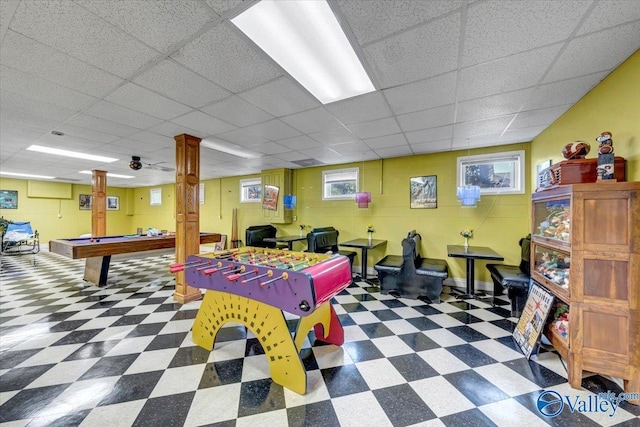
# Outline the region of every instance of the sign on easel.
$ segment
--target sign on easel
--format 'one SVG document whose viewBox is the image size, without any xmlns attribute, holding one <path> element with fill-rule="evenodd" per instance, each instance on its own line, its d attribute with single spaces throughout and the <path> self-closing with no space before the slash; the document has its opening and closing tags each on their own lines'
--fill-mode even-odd
<svg viewBox="0 0 640 427">
<path fill-rule="evenodd" d="M 529 359 L 541 335 L 554 300 L 554 296 L 549 292 L 537 283 L 533 281 L 528 298 L 517 325 L 513 333 L 513 337 L 525 356 Z"/>
</svg>

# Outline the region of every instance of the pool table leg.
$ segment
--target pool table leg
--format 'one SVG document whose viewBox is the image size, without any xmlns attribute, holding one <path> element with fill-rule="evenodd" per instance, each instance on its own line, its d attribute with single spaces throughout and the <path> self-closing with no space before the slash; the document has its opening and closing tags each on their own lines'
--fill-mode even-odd
<svg viewBox="0 0 640 427">
<path fill-rule="evenodd" d="M 107 279 L 109 268 L 110 263 L 111 255 L 106 255 L 108 256 L 86 258 L 84 277 L 83 278 L 84 280 L 92 283 L 98 286 L 103 286 L 107 284 Z"/>
</svg>

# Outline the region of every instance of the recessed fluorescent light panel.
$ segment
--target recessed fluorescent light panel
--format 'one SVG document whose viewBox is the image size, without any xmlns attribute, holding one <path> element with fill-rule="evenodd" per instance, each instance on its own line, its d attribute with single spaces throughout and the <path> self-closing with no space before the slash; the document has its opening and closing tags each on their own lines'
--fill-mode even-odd
<svg viewBox="0 0 640 427">
<path fill-rule="evenodd" d="M 32 174 L 16 173 L 10 172 L 0 171 L 0 175 L 13 176 L 27 178 L 48 179 L 53 179 L 56 177 L 50 176 L 36 175 Z"/>
<path fill-rule="evenodd" d="M 232 143 L 216 141 L 211 139 L 203 139 L 200 144 L 202 146 L 211 149 L 229 154 L 246 159 L 250 159 L 257 158 L 262 156 L 262 154 L 249 150 L 244 147 L 233 144 Z"/>
<path fill-rule="evenodd" d="M 120 178 L 127 179 L 131 179 L 136 178 L 133 176 L 116 174 L 108 172 L 106 173 L 107 177 Z M 92 171 L 86 170 L 82 170 L 78 172 L 82 174 L 87 174 L 92 175 Z"/>
<path fill-rule="evenodd" d="M 327 2 L 319 1 L 260 1 L 230 21 L 244 33 L 304 87 L 324 104 L 375 91 L 372 83 Z"/>
<path fill-rule="evenodd" d="M 37 145 L 33 145 L 29 147 L 28 146 L 27 150 L 56 155 L 95 161 L 109 163 L 117 161 L 118 159 L 106 157 L 77 152 L 47 147 Z"/>
</svg>

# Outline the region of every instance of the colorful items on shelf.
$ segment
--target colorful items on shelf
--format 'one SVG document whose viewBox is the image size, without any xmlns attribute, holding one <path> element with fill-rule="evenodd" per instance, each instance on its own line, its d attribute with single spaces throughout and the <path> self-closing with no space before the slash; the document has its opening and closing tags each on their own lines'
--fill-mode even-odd
<svg viewBox="0 0 640 427">
<path fill-rule="evenodd" d="M 569 289 L 570 267 L 571 259 L 569 255 L 553 251 L 554 252 L 541 252 L 536 253 L 535 268 L 534 266 L 535 271 L 557 285 L 565 289 Z"/>
<path fill-rule="evenodd" d="M 563 303 L 556 304 L 556 310 L 554 314 L 554 319 L 552 323 L 552 327 L 564 338 L 567 339 L 569 331 L 569 306 Z"/>
<path fill-rule="evenodd" d="M 570 211 L 568 203 L 554 204 L 550 204 L 547 208 L 550 212 L 548 216 L 538 225 L 537 229 L 539 230 L 538 235 L 554 239 L 568 242 L 570 238 Z"/>
<path fill-rule="evenodd" d="M 604 132 L 595 139 L 599 142 L 598 155 L 597 180 L 609 180 L 614 179 L 614 164 L 613 141 L 611 132 Z"/>
</svg>

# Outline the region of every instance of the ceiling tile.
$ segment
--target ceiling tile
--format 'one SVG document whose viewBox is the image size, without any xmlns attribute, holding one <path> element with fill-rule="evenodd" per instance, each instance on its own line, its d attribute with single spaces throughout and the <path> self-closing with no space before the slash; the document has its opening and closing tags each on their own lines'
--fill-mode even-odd
<svg viewBox="0 0 640 427">
<path fill-rule="evenodd" d="M 612 70 L 639 48 L 640 20 L 632 23 L 591 34 L 570 41 L 558 60 L 557 60 L 543 82 L 551 82 L 607 70 Z M 596 59 L 593 54 L 594 50 L 599 53 Z"/>
<path fill-rule="evenodd" d="M 352 124 L 348 126 L 348 129 L 360 138 L 371 138 L 399 133 L 401 130 L 394 116 L 389 118 L 386 118 L 362 123 Z"/>
<path fill-rule="evenodd" d="M 531 110 L 560 105 L 567 103 L 574 103 L 580 99 L 594 87 L 602 81 L 608 72 L 600 72 L 589 75 L 538 86 L 524 106 L 523 110 Z"/>
<path fill-rule="evenodd" d="M 458 0 L 412 1 L 406 2 L 379 0 L 338 0 L 338 4 L 350 27 L 360 44 L 365 44 L 392 34 L 409 28 L 455 10 L 461 6 L 462 1 Z"/>
<path fill-rule="evenodd" d="M 243 3 L 244 0 L 206 0 L 206 2 L 218 15 L 222 15 L 230 11 L 239 5 Z"/>
<path fill-rule="evenodd" d="M 201 110 L 213 116 L 239 127 L 266 121 L 274 117 L 263 111 L 241 98 L 234 95 L 214 104 L 201 108 Z"/>
<path fill-rule="evenodd" d="M 529 142 L 531 141 L 544 130 L 548 126 L 544 125 L 545 126 L 537 126 L 529 128 L 516 129 L 512 130 L 510 129 L 503 133 L 499 140 L 502 143 L 506 144 L 510 143 L 525 142 Z M 563 143 L 558 145 L 559 148 L 558 153 L 561 151 L 560 147 L 564 145 Z"/>
<path fill-rule="evenodd" d="M 254 144 L 270 142 L 268 139 L 258 135 L 250 132 L 247 129 L 243 128 L 239 129 L 217 135 L 217 137 L 236 144 L 244 146 L 254 145 Z"/>
<path fill-rule="evenodd" d="M 395 114 L 401 114 L 423 110 L 443 105 L 451 104 L 455 102 L 456 79 L 456 72 L 452 72 L 416 82 L 384 90 L 383 92 Z"/>
<path fill-rule="evenodd" d="M 433 153 L 437 152 L 448 151 L 451 149 L 451 139 L 446 139 L 444 140 L 425 142 L 415 144 L 411 144 L 410 147 L 415 154 Z"/>
<path fill-rule="evenodd" d="M 582 16 L 592 4 L 582 0 L 564 0 L 551 2 L 545 1 L 496 1 L 478 2 L 468 7 L 467 22 L 461 66 L 466 67 L 565 40 L 569 37 L 579 21 L 576 17 Z M 539 25 L 543 22 L 553 22 L 553 25 Z"/>
<path fill-rule="evenodd" d="M 449 105 L 397 116 L 398 121 L 402 130 L 406 132 L 436 127 L 453 124 L 454 120 L 454 104 Z"/>
<path fill-rule="evenodd" d="M 363 153 L 371 150 L 364 142 L 360 141 L 351 141 L 346 143 L 336 144 L 331 146 L 331 149 L 342 155 L 345 155 L 351 153 Z"/>
<path fill-rule="evenodd" d="M 290 151 L 282 153 L 276 155 L 276 157 L 280 158 L 285 161 L 292 162 L 300 160 L 307 159 L 308 157 L 307 155 L 296 151 Z"/>
<path fill-rule="evenodd" d="M 514 116 L 512 115 L 498 118 L 461 123 L 456 123 L 454 126 L 454 138 L 471 138 L 473 144 L 473 138 L 483 135 L 489 134 L 502 133 L 512 120 Z"/>
<path fill-rule="evenodd" d="M 282 121 L 304 133 L 309 133 L 316 132 L 327 129 L 339 128 L 344 127 L 334 116 L 330 114 L 323 108 L 317 108 L 281 118 Z"/>
<path fill-rule="evenodd" d="M 191 108 L 132 83 L 127 83 L 106 97 L 105 100 L 149 115 L 167 120 L 183 115 L 193 110 Z"/>
<path fill-rule="evenodd" d="M 255 124 L 246 128 L 250 132 L 273 141 L 274 140 L 278 140 L 300 135 L 300 132 L 294 129 L 280 120 L 275 119 L 266 122 Z"/>
<path fill-rule="evenodd" d="M 267 142 L 265 143 L 261 143 L 252 145 L 247 148 L 249 148 L 256 151 L 261 153 L 270 155 L 282 153 L 287 152 L 289 149 L 283 146 L 273 142 Z"/>
<path fill-rule="evenodd" d="M 369 94 L 362 95 L 333 103 L 324 106 L 343 123 L 347 125 L 355 123 L 359 123 L 389 117 L 393 115 L 383 95 L 377 91 Z"/>
<path fill-rule="evenodd" d="M 47 1 L 22 1 L 19 6 L 10 25 L 10 29 L 104 70 L 109 71 L 121 77 L 128 77 L 146 63 L 159 54 L 152 49 L 73 2 Z"/>
<path fill-rule="evenodd" d="M 314 108 L 321 105 L 318 101 L 286 77 L 282 77 L 263 85 L 239 94 L 239 96 L 255 105 L 276 117 L 285 116 Z"/>
<path fill-rule="evenodd" d="M 292 150 L 298 150 L 310 148 L 314 148 L 320 146 L 320 143 L 306 135 L 302 135 L 276 141 L 281 145 L 282 145 Z M 298 158 L 293 160 L 299 160 Z M 286 160 L 291 160 L 290 158 Z"/>
<path fill-rule="evenodd" d="M 190 128 L 207 135 L 214 135 L 224 133 L 236 129 L 236 127 L 221 120 L 199 111 L 193 111 L 185 115 L 174 119 L 171 122 Z"/>
<path fill-rule="evenodd" d="M 113 25 L 161 52 L 166 52 L 176 42 L 190 38 L 210 20 L 217 18 L 216 14 L 201 3 L 188 0 L 159 1 L 155 0 L 114 2 L 110 1 L 76 0 L 78 4 L 94 13 Z"/>
<path fill-rule="evenodd" d="M 365 139 L 364 142 L 367 146 L 374 150 L 385 148 L 407 145 L 407 141 L 403 133 L 399 133 L 397 134 L 384 136 L 375 138 Z"/>
<path fill-rule="evenodd" d="M 328 164 L 342 163 L 344 159 L 342 156 L 330 148 L 328 147 L 320 147 L 316 148 L 301 150 L 299 151 L 306 155 L 305 158 L 310 158 L 315 159 L 323 163 Z"/>
<path fill-rule="evenodd" d="M 2 42 L 2 51 L 1 60 L 2 64 L 22 71 L 29 74 L 58 84 L 95 97 L 103 97 L 121 84 L 124 80 L 38 42 L 9 30 Z"/>
<path fill-rule="evenodd" d="M 309 134 L 310 137 L 321 143 L 325 145 L 330 145 L 352 141 L 359 139 L 348 130 L 344 128 L 338 128 Z"/>
<path fill-rule="evenodd" d="M 595 6 L 576 34 L 579 36 L 588 33 L 616 27 L 631 21 L 640 19 L 640 9 L 636 0 L 608 0 L 597 2 Z"/>
<path fill-rule="evenodd" d="M 532 50 L 483 64 L 463 69 L 460 72 L 458 99 L 462 101 L 514 91 L 535 86 L 539 82 L 562 45 L 560 43 L 554 45 Z"/>
<path fill-rule="evenodd" d="M 26 96 L 4 91 L 0 91 L 0 105 L 2 109 L 13 110 L 13 111 L 26 113 L 54 121 L 63 122 L 70 118 L 78 112 L 64 107 L 43 102 Z"/>
<path fill-rule="evenodd" d="M 416 144 L 441 140 L 447 139 L 451 139 L 453 134 L 453 125 L 449 125 L 445 126 L 434 128 L 405 133 L 406 138 L 411 145 Z"/>
<path fill-rule="evenodd" d="M 570 108 L 573 104 L 565 104 L 565 105 L 546 108 L 544 109 L 529 111 L 519 113 L 509 127 L 510 130 L 535 127 L 536 126 L 549 126 L 559 117 Z"/>
<path fill-rule="evenodd" d="M 209 135 L 205 132 L 200 132 L 194 129 L 191 129 L 183 125 L 175 123 L 169 121 L 165 121 L 158 125 L 146 129 L 151 132 L 160 134 L 169 137 L 174 138 L 176 135 L 187 134 L 197 137 L 203 138 Z M 140 132 L 137 129 L 135 133 Z"/>
<path fill-rule="evenodd" d="M 199 108 L 210 103 L 224 98 L 232 94 L 225 89 L 207 80 L 203 77 L 175 62 L 173 60 L 167 59 L 135 78 L 134 82 L 163 95 L 180 102 L 193 108 Z"/>
<path fill-rule="evenodd" d="M 146 131 L 141 132 L 137 133 L 128 137 L 132 140 L 139 141 L 151 144 L 162 148 L 175 147 L 176 143 L 175 139 L 173 137 L 169 137 L 155 133 L 150 132 Z"/>
<path fill-rule="evenodd" d="M 95 130 L 72 125 L 68 123 L 57 126 L 55 130 L 59 131 L 67 135 L 98 142 L 105 143 L 109 143 L 114 141 L 120 138 L 119 136 L 111 133 L 106 133 Z"/>
<path fill-rule="evenodd" d="M 424 26 L 419 27 L 370 45 L 364 49 L 366 57 L 383 89 L 412 82 L 441 74 L 456 69 L 457 65 L 458 49 L 460 33 L 460 17 L 458 13 L 431 22 Z"/>
<path fill-rule="evenodd" d="M 226 24 L 222 23 L 214 27 L 187 45 L 171 56 L 172 58 L 222 87 L 235 93 L 255 87 L 281 75 L 281 71 L 271 63 L 270 59 L 266 59 L 263 53 L 243 39 Z"/>
<path fill-rule="evenodd" d="M 376 149 L 375 152 L 382 158 L 390 158 L 406 156 L 412 155 L 413 151 L 409 145 L 404 145 L 406 146 L 401 146 L 385 148 Z"/>
<path fill-rule="evenodd" d="M 86 110 L 86 114 L 92 115 L 99 118 L 102 118 L 122 124 L 140 129 L 144 129 L 162 123 L 160 119 L 108 102 L 104 101 L 100 101 Z"/>
<path fill-rule="evenodd" d="M 5 66 L 0 66 L 0 90 L 21 95 L 27 96 L 33 99 L 48 103 L 65 107 L 72 110 L 79 111 L 87 107 L 98 100 L 98 99 L 51 82 Z"/>
<path fill-rule="evenodd" d="M 56 120 L 45 119 L 41 117 L 26 113 L 11 110 L 2 108 L 4 109 L 0 109 L 0 123 L 2 123 L 2 127 L 9 126 L 25 126 L 36 129 L 42 129 L 45 133 L 56 128 L 60 122 Z"/>
<path fill-rule="evenodd" d="M 343 163 L 358 162 L 363 162 L 373 160 L 377 160 L 381 157 L 373 151 L 370 150 L 362 153 L 358 152 L 350 153 L 346 153 L 341 155 L 343 160 L 342 161 Z M 362 183 L 362 187 L 365 188 L 364 185 L 364 180 Z"/>
<path fill-rule="evenodd" d="M 79 114 L 68 121 L 67 124 L 101 132 L 107 134 L 112 134 L 121 137 L 125 137 L 139 132 L 140 130 L 136 128 L 104 119 L 85 114 Z"/>
<path fill-rule="evenodd" d="M 491 118 L 519 112 L 523 105 L 533 92 L 533 89 L 526 89 L 504 93 L 497 95 L 480 98 L 474 100 L 457 103 L 456 121 L 461 122 Z"/>
</svg>

